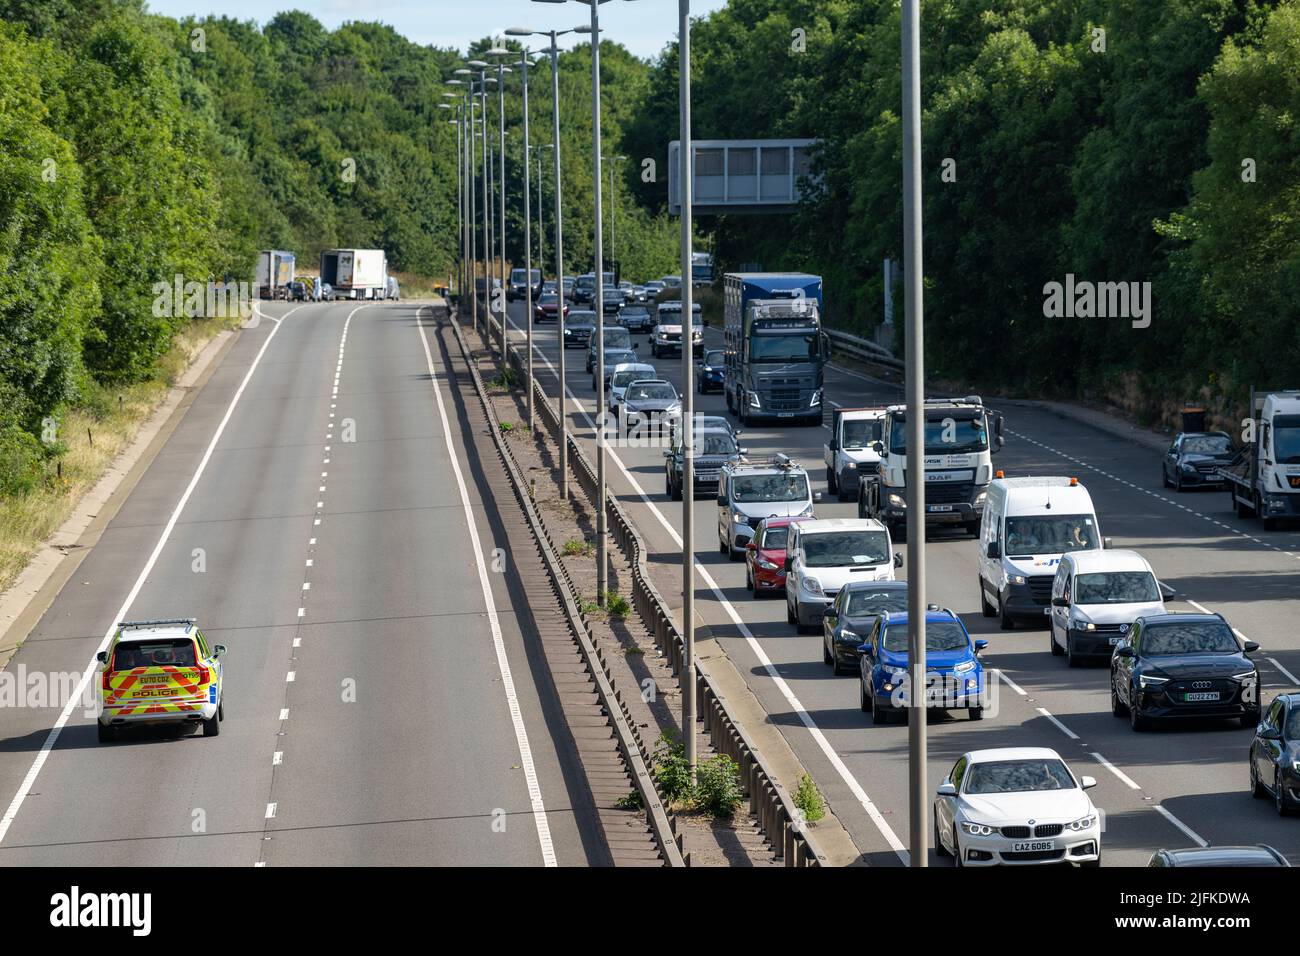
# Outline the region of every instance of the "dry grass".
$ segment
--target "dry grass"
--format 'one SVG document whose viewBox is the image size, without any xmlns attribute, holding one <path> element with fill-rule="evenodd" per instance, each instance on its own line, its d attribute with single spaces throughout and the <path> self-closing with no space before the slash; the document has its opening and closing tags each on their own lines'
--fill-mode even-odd
<svg viewBox="0 0 1300 956">
<path fill-rule="evenodd" d="M 116 457 L 132 442 L 143 424 L 163 400 L 171 386 L 220 329 L 236 327 L 238 319 L 215 318 L 192 321 L 176 338 L 170 351 L 163 357 L 156 377 L 148 381 L 120 388 L 92 385 L 81 403 L 64 414 L 59 436 L 67 451 L 60 457 L 47 462 L 44 487 L 24 496 L 0 500 L 0 593 L 10 586 L 42 542 L 51 536 L 67 519 L 85 493 L 98 481 Z"/>
</svg>

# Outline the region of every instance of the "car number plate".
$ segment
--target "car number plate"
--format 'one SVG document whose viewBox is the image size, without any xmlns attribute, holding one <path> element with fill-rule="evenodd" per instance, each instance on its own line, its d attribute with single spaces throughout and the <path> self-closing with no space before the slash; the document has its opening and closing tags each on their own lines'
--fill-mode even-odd
<svg viewBox="0 0 1300 956">
<path fill-rule="evenodd" d="M 1055 841 L 1048 840 L 1043 841 L 1017 842 L 1013 844 L 1013 852 L 1027 852 L 1048 851 L 1056 849 Z"/>
<path fill-rule="evenodd" d="M 777 414 L 779 418 L 790 418 L 794 417 L 794 412 L 781 412 Z"/>
<path fill-rule="evenodd" d="M 936 513 L 941 513 L 952 512 L 955 508 L 951 505 L 927 505 L 927 512 Z"/>
<path fill-rule="evenodd" d="M 1045 616 L 1050 616 L 1051 612 L 1051 607 L 1047 607 L 1043 609 Z"/>
<path fill-rule="evenodd" d="M 700 481 L 716 481 L 719 476 L 719 472 L 715 471 L 709 471 L 705 472 L 696 472 L 696 479 Z"/>
<path fill-rule="evenodd" d="M 1111 646 L 1116 646 L 1122 643 L 1124 639 L 1121 637 L 1111 637 L 1108 639 Z"/>
<path fill-rule="evenodd" d="M 1215 701 L 1219 700 L 1220 696 L 1219 692 L 1188 692 L 1183 695 L 1184 701 Z"/>
</svg>

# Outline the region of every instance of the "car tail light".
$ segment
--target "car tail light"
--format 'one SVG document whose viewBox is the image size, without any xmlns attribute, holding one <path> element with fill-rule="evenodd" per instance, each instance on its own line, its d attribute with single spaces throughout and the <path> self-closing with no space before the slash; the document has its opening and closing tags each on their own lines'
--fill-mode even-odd
<svg viewBox="0 0 1300 956">
<path fill-rule="evenodd" d="M 105 692 L 111 690 L 110 678 L 111 672 L 111 665 L 106 667 L 102 674 L 102 688 Z"/>
<path fill-rule="evenodd" d="M 200 665 L 197 669 L 197 683 L 202 684 L 207 684 L 210 678 L 210 673 L 207 667 Z"/>
</svg>

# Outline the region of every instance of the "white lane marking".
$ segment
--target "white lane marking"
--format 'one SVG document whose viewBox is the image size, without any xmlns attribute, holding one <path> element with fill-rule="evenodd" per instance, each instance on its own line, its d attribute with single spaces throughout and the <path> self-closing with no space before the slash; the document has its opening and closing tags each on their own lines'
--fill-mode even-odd
<svg viewBox="0 0 1300 956">
<path fill-rule="evenodd" d="M 1300 686 L 1300 680 L 1286 668 L 1274 657 L 1269 657 L 1268 660 L 1280 671 L 1286 676 L 1293 686 Z"/>
<path fill-rule="evenodd" d="M 910 858 L 905 846 L 861 785 L 828 741 L 822 731 L 771 662 L 761 645 L 704 566 L 696 560 L 695 568 L 720 605 L 745 639 L 750 649 L 785 700 L 808 730 L 821 751 L 860 804 L 890 847 L 905 864 Z M 676 544 L 681 547 L 682 541 L 676 530 L 628 470 L 612 448 L 607 450 L 609 456 Z M 589 428 L 594 432 L 595 425 L 578 399 L 565 384 L 564 388 Z M 543 364 L 558 381 L 558 372 L 536 343 L 534 349 Z"/>
<path fill-rule="evenodd" d="M 283 752 L 281 751 L 275 751 L 273 754 L 273 766 L 278 766 L 282 764 Z"/>
<path fill-rule="evenodd" d="M 1020 696 L 1027 696 L 1025 691 L 1000 669 L 994 671 L 999 678 L 1006 683 Z"/>
<path fill-rule="evenodd" d="M 277 808 L 277 804 L 274 802 L 269 802 L 266 807 L 265 815 L 264 819 L 271 819 L 275 817 Z"/>
<path fill-rule="evenodd" d="M 301 607 L 298 608 L 297 617 L 301 618 L 305 617 L 305 608 Z"/>
<path fill-rule="evenodd" d="M 128 619 L 128 612 L 153 569 L 192 494 L 205 471 L 213 453 L 245 390 L 269 346 L 286 319 L 304 305 L 292 308 L 278 320 L 260 348 L 230 402 L 189 482 L 162 531 L 154 548 L 120 608 L 84 670 L 80 681 L 51 729 L 0 822 L 0 842 L 2 842 L 22 806 L 73 711 L 80 702 L 99 665 L 94 655 L 106 649 L 116 629 L 116 622 Z"/>
<path fill-rule="evenodd" d="M 1079 740 L 1078 735 L 1073 732 L 1045 708 L 1039 707 L 1035 709 L 1072 740 Z"/>
<path fill-rule="evenodd" d="M 287 720 L 289 716 L 289 708 L 282 708 L 279 715 L 279 720 L 282 721 Z"/>
<path fill-rule="evenodd" d="M 295 682 L 296 678 L 296 671 L 289 671 L 286 676 L 286 683 Z"/>
<path fill-rule="evenodd" d="M 453 470 L 474 555 L 499 669 L 516 738 L 545 867 L 554 867 L 558 865 L 539 783 L 523 718 L 505 649 L 504 640 L 470 500 L 459 460 L 433 360 L 423 325 L 419 320 L 420 308 L 417 312 L 417 327 L 421 340 L 432 387 L 437 404 L 449 460 Z"/>
<path fill-rule="evenodd" d="M 1173 813 L 1169 811 L 1161 804 L 1153 804 L 1153 808 L 1187 836 L 1195 842 L 1201 847 L 1206 847 L 1210 844 L 1193 830 L 1176 817 Z"/>
<path fill-rule="evenodd" d="M 296 648 L 300 647 L 301 643 L 301 637 L 293 637 L 292 647 Z"/>
<path fill-rule="evenodd" d="M 1140 786 L 1101 754 L 1092 750 L 1092 756 L 1113 774 L 1131 789 L 1136 790 L 1141 790 Z"/>
<path fill-rule="evenodd" d="M 304 582 L 302 586 L 302 591 L 306 591 L 310 590 L 311 586 L 310 582 Z"/>
</svg>

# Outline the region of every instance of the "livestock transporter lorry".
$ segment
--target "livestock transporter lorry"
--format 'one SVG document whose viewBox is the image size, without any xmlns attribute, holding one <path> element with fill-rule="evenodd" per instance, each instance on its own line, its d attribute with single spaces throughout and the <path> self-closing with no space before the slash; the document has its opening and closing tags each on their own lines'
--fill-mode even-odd
<svg viewBox="0 0 1300 956">
<path fill-rule="evenodd" d="M 1259 517 L 1267 530 L 1273 530 L 1281 519 L 1300 519 L 1300 389 L 1268 392 L 1251 388 L 1251 417 L 1245 423 L 1244 444 L 1231 463 L 1223 467 L 1220 472 L 1231 494 L 1234 509 L 1239 517 Z"/>
<path fill-rule="evenodd" d="M 823 303 L 822 280 L 818 276 L 794 273 L 727 273 L 724 277 L 724 391 L 728 410 L 736 414 L 742 426 L 759 418 L 791 419 L 810 426 L 822 423 L 824 368 L 830 349 L 820 321 Z"/>
<path fill-rule="evenodd" d="M 386 254 L 383 250 L 369 249 L 337 249 L 323 251 L 320 256 L 320 274 L 322 282 L 331 285 L 333 299 L 384 299 L 388 297 L 389 289 Z"/>
<path fill-rule="evenodd" d="M 255 285 L 258 297 L 264 299 L 288 299 L 289 289 L 295 277 L 296 258 L 293 253 L 280 250 L 263 250 L 258 253 L 255 276 Z"/>
</svg>

